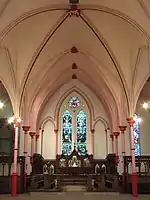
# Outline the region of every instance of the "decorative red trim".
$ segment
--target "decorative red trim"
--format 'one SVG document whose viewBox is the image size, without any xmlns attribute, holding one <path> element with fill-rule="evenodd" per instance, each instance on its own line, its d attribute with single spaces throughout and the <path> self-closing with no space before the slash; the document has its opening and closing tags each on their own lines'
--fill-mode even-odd
<svg viewBox="0 0 150 200">
<path fill-rule="evenodd" d="M 28 130 L 29 132 L 30 126 L 22 126 L 22 128 L 25 134 L 27 134 Z"/>
<path fill-rule="evenodd" d="M 72 65 L 72 69 L 77 69 L 78 68 L 76 63 L 73 63 Z"/>
<path fill-rule="evenodd" d="M 74 46 L 73 46 L 70 51 L 72 52 L 70 53 L 78 53 L 78 49 Z"/>
<path fill-rule="evenodd" d="M 73 74 L 72 77 L 72 79 L 77 79 L 77 78 L 76 74 Z"/>
</svg>

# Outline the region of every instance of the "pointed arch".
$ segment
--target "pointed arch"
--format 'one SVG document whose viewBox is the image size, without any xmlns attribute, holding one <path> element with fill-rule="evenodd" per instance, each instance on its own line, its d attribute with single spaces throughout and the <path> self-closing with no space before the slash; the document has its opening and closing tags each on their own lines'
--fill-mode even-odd
<svg viewBox="0 0 150 200">
<path fill-rule="evenodd" d="M 94 124 L 93 125 L 93 129 L 95 129 L 96 124 L 100 121 L 104 126 L 105 130 L 112 128 L 113 127 L 110 127 L 108 123 L 103 117 L 100 116 L 96 118 Z"/>
<path fill-rule="evenodd" d="M 133 92 L 134 90 L 134 108 L 133 113 L 134 113 L 136 108 L 137 102 L 140 96 L 140 94 L 146 83 L 149 77 L 149 73 L 150 69 L 149 63 L 150 57 L 149 59 L 150 53 L 149 54 L 150 50 L 150 47 L 148 46 L 144 46 L 140 47 L 138 52 L 135 66 L 134 73 Z M 145 70 L 143 70 L 142 66 L 144 65 L 145 66 Z"/>
<path fill-rule="evenodd" d="M 41 121 L 40 126 L 41 129 L 44 130 L 45 124 L 49 121 L 53 124 L 54 128 L 54 130 L 56 126 L 53 118 L 49 116 L 46 117 L 46 118 Z"/>
<path fill-rule="evenodd" d="M 65 92 L 58 102 L 56 106 L 54 117 L 56 122 L 56 127 L 58 130 L 59 122 L 59 115 L 61 106 L 64 101 L 70 94 L 74 92 L 80 95 L 83 99 L 87 105 L 89 111 L 90 117 L 90 128 L 92 128 L 92 122 L 94 118 L 94 109 L 92 104 L 90 100 L 85 93 L 78 88 L 76 87 L 72 87 L 72 88 Z"/>
</svg>

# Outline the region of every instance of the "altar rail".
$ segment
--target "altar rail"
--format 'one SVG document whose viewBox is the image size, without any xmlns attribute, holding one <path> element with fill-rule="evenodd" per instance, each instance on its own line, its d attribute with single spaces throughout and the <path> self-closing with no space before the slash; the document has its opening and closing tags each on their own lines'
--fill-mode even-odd
<svg viewBox="0 0 150 200">
<path fill-rule="evenodd" d="M 150 156 L 136 156 L 135 160 L 136 162 L 136 171 L 137 175 L 138 191 L 139 194 L 150 194 Z M 131 177 L 132 169 L 132 160 L 131 156 L 125 156 L 124 159 L 124 163 L 125 181 L 125 192 L 130 193 L 132 192 L 132 175 Z"/>
<path fill-rule="evenodd" d="M 11 156 L 1 156 L 0 154 L 0 194 L 6 194 L 11 193 L 11 177 L 13 170 L 13 157 Z M 23 193 L 24 191 L 24 175 L 23 177 L 24 171 L 24 165 L 25 161 L 23 156 L 19 156 L 18 159 L 18 181 L 17 192 L 19 193 Z"/>
</svg>

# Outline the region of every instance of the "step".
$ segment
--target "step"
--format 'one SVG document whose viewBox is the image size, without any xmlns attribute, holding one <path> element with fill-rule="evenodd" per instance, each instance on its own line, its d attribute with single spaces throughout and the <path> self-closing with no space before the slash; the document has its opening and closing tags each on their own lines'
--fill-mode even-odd
<svg viewBox="0 0 150 200">
<path fill-rule="evenodd" d="M 87 191 L 87 187 L 82 185 L 67 185 L 62 187 L 63 192 L 83 192 Z"/>
<path fill-rule="evenodd" d="M 62 182 L 77 182 L 86 183 L 88 181 L 86 180 L 83 181 L 79 180 L 62 180 Z"/>
<path fill-rule="evenodd" d="M 81 186 L 86 185 L 87 185 L 87 183 L 75 182 L 62 182 L 62 185 L 76 185 L 74 186 L 83 185 Z"/>
</svg>

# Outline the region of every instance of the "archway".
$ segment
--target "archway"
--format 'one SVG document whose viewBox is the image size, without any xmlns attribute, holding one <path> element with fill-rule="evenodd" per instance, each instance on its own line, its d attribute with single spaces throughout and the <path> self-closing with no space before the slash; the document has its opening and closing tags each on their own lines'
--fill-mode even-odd
<svg viewBox="0 0 150 200">
<path fill-rule="evenodd" d="M 141 122 L 141 123 L 138 130 L 137 130 L 135 134 L 139 134 L 138 138 L 140 146 L 141 154 L 142 155 L 149 155 L 150 153 L 149 144 L 150 134 L 149 136 L 150 122 L 150 109 L 149 105 L 150 99 L 150 79 L 149 77 L 145 84 L 139 96 L 137 103 L 135 112 L 136 114 L 139 118 Z"/>
<path fill-rule="evenodd" d="M 13 153 L 13 145 L 14 135 L 13 126 L 12 126 L 8 124 L 8 120 L 13 114 L 13 109 L 11 101 L 8 93 L 2 82 L 0 80 L 0 134 L 0 154 L 7 155 L 9 155 Z"/>
</svg>

